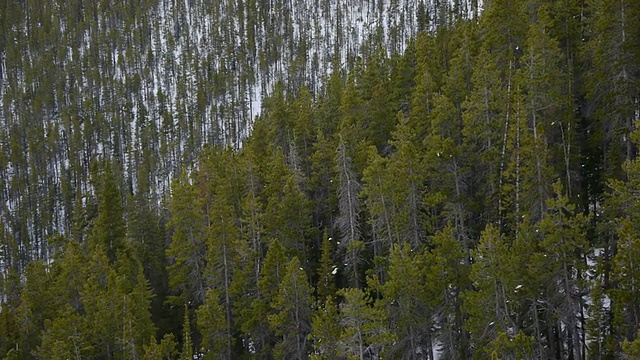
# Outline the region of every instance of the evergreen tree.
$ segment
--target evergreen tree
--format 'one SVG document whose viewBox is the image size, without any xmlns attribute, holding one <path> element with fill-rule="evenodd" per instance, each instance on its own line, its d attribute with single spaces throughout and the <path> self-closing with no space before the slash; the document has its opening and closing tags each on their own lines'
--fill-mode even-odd
<svg viewBox="0 0 640 360">
<path fill-rule="evenodd" d="M 231 335 L 227 333 L 228 329 L 225 310 L 221 303 L 220 291 L 214 288 L 207 290 L 204 304 L 199 307 L 196 311 L 197 317 L 197 324 L 199 331 L 202 336 L 201 348 L 203 353 L 209 358 L 214 359 L 225 359 L 229 357 L 227 340 Z"/>
<path fill-rule="evenodd" d="M 292 128 L 292 118 L 289 112 L 288 104 L 285 98 L 285 91 L 283 82 L 279 82 L 275 85 L 271 98 L 267 100 L 267 104 L 266 108 L 268 112 L 266 116 L 268 123 L 270 144 L 271 144 L 276 148 L 281 148 L 284 154 L 289 154 L 289 148 L 292 143 L 293 134 L 289 133 Z"/>
<path fill-rule="evenodd" d="M 342 99 L 345 89 L 345 83 L 344 72 L 338 67 L 337 63 L 334 59 L 333 66 L 333 70 L 328 78 L 324 93 L 323 94 L 318 101 L 318 119 L 317 119 L 319 131 L 328 137 L 332 137 L 339 127 L 339 118 L 341 114 L 340 107 L 342 103 Z"/>
<path fill-rule="evenodd" d="M 484 12 L 480 22 L 481 29 L 483 30 L 483 47 L 487 50 L 495 54 L 499 66 L 503 74 L 507 76 L 513 65 L 513 61 L 524 44 L 528 21 L 526 19 L 526 13 L 524 12 L 525 4 L 521 2 L 509 0 L 493 0 L 488 5 Z"/>
<path fill-rule="evenodd" d="M 396 150 L 390 157 L 387 165 L 388 181 L 392 175 L 394 179 L 391 185 L 391 200 L 394 207 L 392 222 L 399 243 L 406 241 L 415 249 L 421 248 L 425 237 L 424 232 L 423 220 L 421 214 L 423 208 L 421 196 L 425 191 L 423 184 L 424 174 L 421 156 L 413 141 L 415 133 L 408 123 L 408 119 L 399 113 L 397 127 L 393 134 L 391 144 Z"/>
<path fill-rule="evenodd" d="M 167 268 L 169 275 L 169 284 L 176 293 L 173 301 L 179 304 L 185 304 L 193 300 L 198 304 L 204 302 L 205 288 L 204 274 L 206 266 L 206 251 L 203 206 L 203 200 L 199 195 L 197 188 L 189 182 L 184 175 L 181 180 L 174 182 L 172 190 L 173 194 L 169 206 L 171 216 L 167 224 L 169 230 L 172 234 L 170 243 L 166 253 L 169 263 Z"/>
<path fill-rule="evenodd" d="M 369 144 L 371 140 L 368 136 L 370 133 L 362 130 L 366 125 L 366 113 L 364 109 L 365 103 L 361 90 L 356 81 L 356 77 L 357 69 L 349 77 L 346 86 L 342 94 L 339 110 L 340 118 L 338 129 L 338 146 L 342 143 L 346 145 L 345 154 L 352 159 L 354 168 L 357 173 L 360 169 L 364 167 L 364 159 L 360 157 L 361 153 L 359 149 Z"/>
<path fill-rule="evenodd" d="M 122 335 L 120 324 L 123 297 L 117 291 L 116 287 L 117 275 L 114 269 L 109 267 L 109 260 L 103 248 L 98 248 L 90 255 L 88 275 L 81 294 L 82 307 L 86 314 L 87 332 L 86 336 L 93 347 L 92 354 L 98 357 L 111 358 L 123 354 L 119 352 L 117 341 Z"/>
<path fill-rule="evenodd" d="M 332 298 L 335 294 L 336 289 L 335 278 L 335 273 L 337 272 L 337 268 L 333 262 L 333 252 L 332 239 L 328 237 L 327 231 L 325 230 L 322 243 L 321 252 L 321 256 L 318 269 L 317 298 L 321 308 L 326 298 Z"/>
<path fill-rule="evenodd" d="M 411 96 L 411 101 L 410 124 L 415 129 L 417 139 L 423 139 L 428 135 L 430 124 L 429 119 L 430 113 L 433 107 L 433 101 L 434 97 L 439 90 L 439 86 L 438 79 L 440 75 L 440 69 L 437 68 L 438 64 L 434 59 L 438 59 L 439 55 L 435 45 L 435 39 L 431 36 L 421 32 L 416 39 L 416 51 L 417 73 L 415 79 L 416 84 Z"/>
<path fill-rule="evenodd" d="M 567 196 L 563 191 L 560 183 L 556 182 L 554 186 L 555 198 L 550 199 L 547 203 L 548 210 L 540 224 L 540 230 L 543 234 L 543 238 L 540 244 L 542 252 L 547 260 L 545 266 L 547 278 L 547 283 L 551 285 L 548 291 L 547 300 L 554 318 L 560 323 L 556 326 L 567 329 L 558 338 L 559 353 L 563 353 L 566 346 L 566 353 L 576 359 L 581 359 L 585 358 L 583 338 L 584 317 L 580 315 L 584 312 L 584 281 L 583 276 L 585 264 L 584 258 L 585 250 L 588 246 L 585 231 L 588 219 L 582 214 L 576 214 L 574 205 L 570 204 Z M 550 340 L 549 348 L 553 349 L 554 341 Z"/>
<path fill-rule="evenodd" d="M 318 228 L 329 226 L 334 223 L 335 214 L 333 209 L 337 207 L 337 186 L 335 170 L 335 152 L 336 146 L 334 142 L 323 133 L 319 131 L 314 146 L 314 151 L 311 157 L 311 175 L 308 182 L 312 208 L 313 226 Z"/>
<path fill-rule="evenodd" d="M 140 265 L 137 271 L 137 276 L 133 285 L 120 284 L 120 291 L 129 291 L 124 296 L 124 301 L 123 308 L 121 312 L 122 322 L 122 343 L 124 358 L 140 358 L 144 353 L 144 348 L 148 343 L 149 339 L 153 337 L 156 332 L 156 327 L 152 320 L 152 315 L 151 308 L 154 295 Z"/>
<path fill-rule="evenodd" d="M 640 112 L 640 2 L 625 0 L 436 0 L 401 0 L 354 3 L 323 1 L 133 1 L 0 1 L 0 333 L 0 358 L 176 358 L 179 338 L 183 357 L 247 358 L 302 357 L 411 358 L 603 359 L 637 357 L 639 306 L 637 266 L 639 247 L 637 116 Z M 185 305 L 186 325 L 181 331 L 181 306 Z M 316 286 L 317 298 L 313 304 L 309 281 Z M 191 315 L 199 326 L 190 329 Z"/>
<path fill-rule="evenodd" d="M 269 324 L 279 338 L 274 349 L 274 357 L 286 359 L 305 359 L 308 355 L 308 347 L 307 338 L 311 330 L 311 314 L 313 302 L 312 290 L 307 281 L 306 275 L 297 257 L 290 260 L 276 296 L 272 304 L 275 313 L 269 316 Z"/>
<path fill-rule="evenodd" d="M 339 215 L 336 221 L 336 226 L 340 233 L 340 248 L 345 252 L 344 261 L 348 269 L 348 273 L 353 285 L 357 288 L 361 287 L 360 278 L 360 254 L 364 245 L 361 238 L 360 211 L 360 205 L 358 195 L 360 188 L 360 184 L 352 168 L 351 160 L 348 156 L 344 141 L 341 141 L 338 147 L 335 160 L 339 183 L 338 189 Z"/>
<path fill-rule="evenodd" d="M 612 309 L 616 319 L 616 334 L 620 341 L 632 341 L 635 335 L 638 331 L 640 313 L 639 290 L 637 284 L 640 279 L 638 272 L 637 260 L 640 255 L 640 239 L 638 239 L 631 222 L 628 218 L 622 220 L 621 225 L 618 231 L 619 235 L 617 245 L 616 254 L 613 259 L 613 270 L 612 277 L 614 288 L 609 291 L 613 303 Z"/>
<path fill-rule="evenodd" d="M 389 86 L 393 95 L 390 107 L 395 111 L 402 111 L 407 117 L 411 108 L 411 97 L 412 91 L 415 86 L 415 80 L 417 73 L 416 64 L 417 66 L 416 53 L 416 48 L 415 39 L 411 38 L 408 42 L 405 50 L 403 56 L 392 56 L 391 72 L 390 77 L 390 82 Z"/>
<path fill-rule="evenodd" d="M 124 218 L 124 212 L 121 195 L 117 185 L 114 173 L 112 171 L 111 164 L 107 163 L 101 179 L 102 181 L 98 199 L 98 215 L 91 231 L 91 238 L 94 244 L 102 249 L 106 252 L 111 262 L 115 261 L 118 253 L 125 248 L 126 236 L 126 224 Z"/>
<path fill-rule="evenodd" d="M 640 250 L 640 242 L 637 238 L 639 213 L 635 204 L 637 200 L 637 190 L 640 186 L 640 160 L 637 158 L 622 165 L 628 181 L 613 180 L 609 183 L 613 191 L 607 202 L 607 207 L 615 217 L 608 225 L 615 227 L 617 234 L 611 267 L 611 288 L 609 292 L 612 301 L 611 310 L 615 319 L 613 334 L 616 343 L 624 341 L 633 341 L 638 331 L 638 321 L 636 321 L 640 316 L 640 304 L 638 300 L 637 291 L 639 278 L 637 262 L 638 251 Z M 632 133 L 632 139 L 636 144 L 640 139 L 640 132 L 637 130 Z"/>
<path fill-rule="evenodd" d="M 366 65 L 363 70 L 361 75 L 356 81 L 356 85 L 362 98 L 362 110 L 363 120 L 362 127 L 351 129 L 358 132 L 362 139 L 368 143 L 375 145 L 378 149 L 382 150 L 386 144 L 395 125 L 389 119 L 393 118 L 393 105 L 391 101 L 388 70 L 385 57 L 381 50 L 376 50 L 366 61 Z M 345 99 L 349 96 L 348 87 L 345 95 Z M 352 126 L 359 126 L 356 122 Z M 359 111 L 352 108 L 351 111 Z M 348 141 L 352 140 L 347 136 Z"/>
<path fill-rule="evenodd" d="M 625 341 L 622 345 L 625 355 L 631 358 L 635 357 L 640 356 L 640 340 L 639 342 L 640 337 L 636 337 L 636 339 L 632 342 L 630 342 L 626 340 Z"/>
<path fill-rule="evenodd" d="M 479 358 L 491 356 L 492 351 L 491 344 L 503 333 L 516 335 L 519 330 L 512 316 L 513 310 L 509 300 L 512 292 L 519 285 L 512 275 L 512 265 L 516 265 L 509 258 L 509 248 L 504 238 L 494 226 L 488 225 L 483 234 L 477 249 L 471 253 L 475 261 L 471 268 L 470 278 L 473 283 L 474 290 L 469 290 L 464 293 L 465 305 L 465 311 L 470 315 L 466 327 L 471 335 L 471 341 L 478 350 L 473 354 Z"/>
<path fill-rule="evenodd" d="M 318 308 L 312 320 L 312 327 L 309 337 L 313 342 L 313 351 L 310 357 L 315 360 L 326 359 L 336 359 L 339 355 L 339 341 L 341 330 L 339 319 L 338 309 L 331 297 L 327 297 L 324 302 L 324 305 Z"/>
<path fill-rule="evenodd" d="M 428 300 L 428 289 L 424 272 L 422 270 L 425 264 L 421 262 L 422 258 L 414 253 L 406 241 L 403 245 L 396 245 L 389 255 L 389 261 L 388 280 L 383 284 L 376 284 L 377 280 L 373 280 L 371 286 L 378 288 L 382 294 L 381 306 L 386 312 L 390 325 L 390 330 L 395 336 L 395 341 L 390 352 L 396 356 L 405 359 L 418 359 L 427 352 L 429 357 L 433 357 L 431 332 L 433 313 Z"/>
<path fill-rule="evenodd" d="M 38 348 L 36 353 L 39 357 L 51 359 L 79 359 L 92 356 L 92 344 L 87 337 L 87 324 L 83 318 L 69 305 L 65 305 L 53 320 L 47 319 L 45 322 L 45 328 L 42 334 L 42 343 Z"/>
<path fill-rule="evenodd" d="M 145 344 L 143 360 L 168 360 L 177 358 L 178 352 L 176 348 L 177 346 L 174 335 L 170 333 L 165 335 L 158 344 L 154 337 L 147 346 Z"/>
<path fill-rule="evenodd" d="M 267 185 L 262 193 L 266 199 L 266 203 L 264 221 L 265 231 L 270 237 L 277 238 L 287 250 L 298 256 L 304 256 L 308 252 L 306 238 L 310 227 L 311 217 L 308 200 L 296 178 L 297 174 L 287 165 L 280 151 L 274 151 L 269 161 L 272 165 L 266 176 Z"/>
<path fill-rule="evenodd" d="M 271 353 L 273 344 L 275 341 L 275 335 L 269 325 L 268 321 L 265 321 L 271 313 L 271 307 L 275 298 L 276 298 L 279 285 L 284 277 L 287 258 L 284 250 L 277 239 L 273 239 L 267 251 L 260 274 L 260 278 L 258 282 L 258 293 L 252 301 L 249 308 L 242 311 L 242 317 L 244 321 L 241 328 L 253 345 L 255 353 L 262 357 L 267 356 Z"/>
<path fill-rule="evenodd" d="M 538 10 L 538 21 L 530 23 L 522 61 L 523 65 L 520 72 L 528 128 L 532 129 L 533 141 L 534 174 L 531 175 L 534 185 L 531 190 L 536 193 L 537 203 L 532 204 L 536 216 L 531 219 L 536 222 L 544 210 L 544 204 L 552 191 L 547 186 L 551 183 L 549 167 L 553 166 L 556 174 L 561 174 L 570 196 L 575 181 L 574 176 L 576 156 L 575 151 L 576 141 L 574 132 L 575 124 L 574 116 L 569 109 L 573 100 L 573 95 L 568 88 L 571 80 L 562 67 L 564 60 L 557 40 L 550 35 L 552 20 L 547 6 L 541 6 Z"/>
<path fill-rule="evenodd" d="M 309 161 L 313 150 L 313 145 L 316 139 L 315 133 L 316 129 L 314 122 L 315 108 L 311 93 L 307 87 L 303 86 L 298 93 L 296 98 L 292 105 L 292 109 L 294 120 L 292 127 L 293 133 L 293 144 L 296 146 L 290 150 L 289 162 L 295 165 L 294 172 L 299 166 L 301 172 L 308 178 L 310 175 L 310 165 Z M 292 157 L 296 153 L 300 159 L 298 164 Z"/>
<path fill-rule="evenodd" d="M 155 324 L 167 329 L 171 320 L 165 302 L 168 291 L 168 274 L 165 267 L 166 262 L 165 249 L 166 236 L 162 219 L 152 210 L 144 194 L 139 192 L 130 201 L 130 205 L 128 221 L 128 237 L 133 257 L 139 261 L 143 267 L 144 274 L 150 285 L 154 295 L 152 302 L 152 312 Z"/>
<path fill-rule="evenodd" d="M 509 126 L 504 150 L 507 158 L 500 181 L 501 185 L 500 203 L 501 221 L 502 229 L 505 233 L 517 235 L 525 217 L 534 223 L 541 219 L 546 208 L 546 201 L 550 195 L 551 191 L 549 183 L 556 178 L 555 174 L 548 164 L 550 156 L 544 140 L 540 136 L 540 130 L 532 129 L 531 125 L 526 120 L 523 105 L 524 98 L 517 90 L 512 97 L 513 103 L 511 116 L 512 122 Z"/>
<path fill-rule="evenodd" d="M 194 345 L 192 341 L 192 331 L 190 323 L 190 319 L 189 308 L 185 303 L 184 317 L 182 329 L 183 338 L 182 339 L 182 349 L 180 353 L 180 360 L 192 360 L 194 356 Z"/>
<path fill-rule="evenodd" d="M 504 104 L 506 100 L 506 93 L 503 89 L 499 72 L 494 59 L 487 50 L 481 49 L 472 76 L 473 89 L 469 97 L 463 104 L 464 112 L 462 116 L 463 122 L 463 148 L 466 155 L 467 165 L 472 176 L 468 179 L 469 196 L 471 197 L 469 207 L 478 218 L 472 219 L 471 224 L 477 223 L 473 230 L 473 234 L 479 234 L 484 229 L 484 225 L 497 219 L 498 212 L 497 205 L 499 165 L 496 160 L 500 157 L 500 146 L 504 112 Z"/>
<path fill-rule="evenodd" d="M 120 264 L 110 265 L 106 254 L 98 248 L 91 255 L 87 279 L 81 295 L 81 299 L 86 319 L 88 332 L 86 336 L 94 348 L 93 353 L 96 357 L 115 358 L 121 358 L 140 357 L 143 353 L 143 347 L 155 331 L 150 312 L 151 300 L 152 295 L 139 263 L 127 264 L 122 264 L 125 260 L 119 259 Z"/>
<path fill-rule="evenodd" d="M 426 307 L 429 313 L 433 314 L 433 325 L 429 328 L 427 348 L 433 353 L 434 336 L 442 345 L 439 351 L 442 355 L 452 359 L 469 357 L 469 334 L 465 331 L 465 326 L 469 319 L 463 302 L 464 292 L 470 288 L 470 275 L 469 252 L 464 250 L 464 245 L 457 240 L 454 227 L 450 225 L 435 233 L 432 239 L 433 248 L 425 250 L 418 264 L 423 273 L 427 300 Z M 433 334 L 433 328 L 438 330 Z"/>
<path fill-rule="evenodd" d="M 392 221 L 395 211 L 393 202 L 392 185 L 393 181 L 389 178 L 391 174 L 387 169 L 389 159 L 383 157 L 379 155 L 378 151 L 374 146 L 370 146 L 368 150 L 368 166 L 364 169 L 362 178 L 363 188 L 361 193 L 369 216 L 368 222 L 371 227 L 374 256 L 384 256 L 392 249 L 394 244 L 398 244 L 400 240 L 397 232 Z"/>
<path fill-rule="evenodd" d="M 44 328 L 46 321 L 54 318 L 58 310 L 62 307 L 63 303 L 59 302 L 55 297 L 55 291 L 49 286 L 55 276 L 47 271 L 51 270 L 46 265 L 39 261 L 33 261 L 27 266 L 26 273 L 26 282 L 22 290 L 21 299 L 21 303 L 17 311 L 21 320 L 21 324 L 19 328 L 21 339 L 20 343 L 17 347 L 23 352 L 23 357 L 27 357 L 35 351 L 39 344 L 41 332 Z"/>
<path fill-rule="evenodd" d="M 589 116 L 594 135 L 589 137 L 598 152 L 605 177 L 620 178 L 621 174 L 619 165 L 624 161 L 631 161 L 635 156 L 633 142 L 629 135 L 633 131 L 638 105 L 636 101 L 640 90 L 637 74 L 640 69 L 638 38 L 639 23 L 633 20 L 640 16 L 640 8 L 637 4 L 624 1 L 593 1 L 586 3 L 591 14 L 585 36 L 589 37 L 584 47 L 585 55 L 588 64 L 585 88 L 591 106 Z"/>
<path fill-rule="evenodd" d="M 233 304 L 235 297 L 233 282 L 236 274 L 243 270 L 243 263 L 240 256 L 245 253 L 238 223 L 238 203 L 240 199 L 239 192 L 235 190 L 240 180 L 234 178 L 236 171 L 233 153 L 229 151 L 219 152 L 215 149 L 203 162 L 198 176 L 200 180 L 199 185 L 208 187 L 205 194 L 206 220 L 208 225 L 206 230 L 207 260 L 206 276 L 208 285 L 219 289 L 223 308 L 225 313 L 225 357 L 232 358 L 234 322 L 232 316 Z"/>
<path fill-rule="evenodd" d="M 340 306 L 340 323 L 342 330 L 339 341 L 340 349 L 346 353 L 348 358 L 360 359 L 364 359 L 365 357 L 378 356 L 381 352 L 393 339 L 393 335 L 389 331 L 386 325 L 387 320 L 385 311 L 371 304 L 371 298 L 363 290 L 350 288 L 346 288 L 339 291 L 339 295 L 343 296 L 344 299 Z"/>
</svg>

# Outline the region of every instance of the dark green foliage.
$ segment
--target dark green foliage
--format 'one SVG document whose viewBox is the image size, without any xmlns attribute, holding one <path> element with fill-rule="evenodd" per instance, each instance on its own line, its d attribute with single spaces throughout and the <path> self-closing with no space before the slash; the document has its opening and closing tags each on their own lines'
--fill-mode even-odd
<svg viewBox="0 0 640 360">
<path fill-rule="evenodd" d="M 190 313 L 188 308 L 185 304 L 184 319 L 182 326 L 182 349 L 180 353 L 180 360 L 188 360 L 193 359 L 193 352 L 192 331 L 190 319 Z"/>
<path fill-rule="evenodd" d="M 6 1 L 0 5 L 0 358 L 192 359 L 196 357 L 227 359 L 340 359 L 605 359 L 638 357 L 640 306 L 640 166 L 638 160 L 640 95 L 640 4 L 630 0 L 497 0 L 477 1 L 245 1 L 65 1 Z"/>
<path fill-rule="evenodd" d="M 98 214 L 90 236 L 89 241 L 106 253 L 110 261 L 114 262 L 119 253 L 124 250 L 126 238 L 126 223 L 124 217 L 124 212 L 121 194 L 116 183 L 114 175 L 110 164 L 107 164 L 101 179 L 98 191 Z"/>
<path fill-rule="evenodd" d="M 352 288 L 345 288 L 338 292 L 344 299 L 340 310 L 340 323 L 342 330 L 339 339 L 339 349 L 346 354 L 348 358 L 358 358 L 362 359 L 366 356 L 375 356 L 384 350 L 385 346 L 389 345 L 393 340 L 393 333 L 388 330 L 387 323 L 387 314 L 383 309 L 373 305 L 371 297 L 361 290 Z"/>
<path fill-rule="evenodd" d="M 271 305 L 274 312 L 269 317 L 269 323 L 278 339 L 274 349 L 274 357 L 285 359 L 306 359 L 309 353 L 308 336 L 311 331 L 311 318 L 313 303 L 312 289 L 309 285 L 304 271 L 297 257 L 294 257 L 286 267 L 286 271 L 278 289 L 278 293 Z"/>
<path fill-rule="evenodd" d="M 339 318 L 338 309 L 331 297 L 327 297 L 323 305 L 317 309 L 312 321 L 312 330 L 309 337 L 313 342 L 313 352 L 311 356 L 312 359 L 333 359 L 339 356 L 339 340 L 341 329 Z"/>
</svg>

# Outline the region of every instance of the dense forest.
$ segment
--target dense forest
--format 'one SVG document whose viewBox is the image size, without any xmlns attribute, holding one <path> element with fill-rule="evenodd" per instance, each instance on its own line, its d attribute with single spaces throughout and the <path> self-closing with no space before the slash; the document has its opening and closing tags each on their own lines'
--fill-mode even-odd
<svg viewBox="0 0 640 360">
<path fill-rule="evenodd" d="M 194 359 L 611 359 L 640 357 L 640 61 L 640 2 L 629 0 L 346 0 L 96 0 L 2 1 L 0 9 L 0 359 Z"/>
</svg>

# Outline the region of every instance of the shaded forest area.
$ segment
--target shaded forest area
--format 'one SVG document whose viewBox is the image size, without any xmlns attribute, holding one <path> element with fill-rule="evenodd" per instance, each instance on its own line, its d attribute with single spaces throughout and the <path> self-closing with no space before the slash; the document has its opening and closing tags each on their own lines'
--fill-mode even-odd
<svg viewBox="0 0 640 360">
<path fill-rule="evenodd" d="M 372 2 L 367 6 L 336 2 L 198 2 L 183 2 L 49 2 L 6 2 L 1 5 L 0 70 L 2 108 L 0 126 L 0 358 L 192 359 L 196 358 L 371 359 L 608 359 L 640 357 L 640 161 L 637 157 L 640 131 L 640 3 L 627 0 L 493 0 L 484 2 L 481 16 L 476 2 Z M 304 33 L 293 19 L 309 17 L 302 9 L 320 9 L 315 29 L 326 30 L 315 52 L 304 48 Z M 378 21 L 377 36 L 341 29 L 370 11 Z M 324 55 L 297 62 L 293 52 Z M 238 33 L 218 34 L 214 29 L 238 28 Z M 260 112 L 251 106 L 259 98 Z"/>
</svg>

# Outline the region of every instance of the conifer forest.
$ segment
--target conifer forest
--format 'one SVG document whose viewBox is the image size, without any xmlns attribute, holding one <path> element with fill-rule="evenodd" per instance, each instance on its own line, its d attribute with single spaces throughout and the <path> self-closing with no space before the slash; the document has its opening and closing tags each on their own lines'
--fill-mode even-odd
<svg viewBox="0 0 640 360">
<path fill-rule="evenodd" d="M 0 359 L 405 359 L 409 360 L 506 359 L 640 359 L 640 0 L 0 0 Z"/>
</svg>

